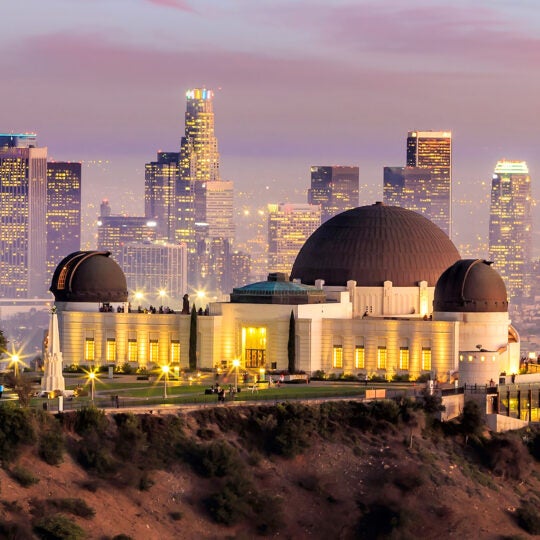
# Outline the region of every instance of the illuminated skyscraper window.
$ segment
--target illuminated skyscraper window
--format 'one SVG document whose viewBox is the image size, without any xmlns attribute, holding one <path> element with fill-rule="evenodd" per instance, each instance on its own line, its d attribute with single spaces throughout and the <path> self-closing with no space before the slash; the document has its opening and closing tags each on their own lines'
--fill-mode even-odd
<svg viewBox="0 0 540 540">
<path fill-rule="evenodd" d="M 417 207 L 423 209 L 421 213 L 451 236 L 452 153 L 452 139 L 451 132 L 439 131 L 410 131 L 408 135 L 407 142 L 406 163 L 407 167 L 429 170 L 430 177 L 418 177 L 413 180 L 419 184 L 416 188 L 412 186 L 407 198 L 399 206 L 417 211 Z"/>
<path fill-rule="evenodd" d="M 47 149 L 36 147 L 36 134 L 0 134 L 0 295 L 9 298 L 43 297 L 48 287 L 46 272 L 46 219 L 47 197 L 46 189 Z"/>
<path fill-rule="evenodd" d="M 80 250 L 81 230 L 81 164 L 73 162 L 48 162 L 47 167 L 47 213 L 46 217 L 47 229 L 47 274 L 51 276 L 59 262 L 68 254 Z"/>
<path fill-rule="evenodd" d="M 532 203 L 531 180 L 526 162 L 501 160 L 496 165 L 492 180 L 490 210 L 489 243 L 489 255 L 497 270 L 504 279 L 510 299 L 518 297 L 529 296 L 531 291 L 530 270 L 530 263 L 532 243 L 532 224 L 531 207 Z"/>
<path fill-rule="evenodd" d="M 294 262 L 299 251 L 307 239 L 320 225 L 321 211 L 319 206 L 304 204 L 289 204 L 268 204 L 268 268 L 270 272 L 279 272 L 290 273 Z"/>
<path fill-rule="evenodd" d="M 311 187 L 308 191 L 308 204 L 321 205 L 321 222 L 323 223 L 335 215 L 342 212 L 358 206 L 359 196 L 359 168 L 354 166 L 313 166 L 311 169 Z"/>
</svg>

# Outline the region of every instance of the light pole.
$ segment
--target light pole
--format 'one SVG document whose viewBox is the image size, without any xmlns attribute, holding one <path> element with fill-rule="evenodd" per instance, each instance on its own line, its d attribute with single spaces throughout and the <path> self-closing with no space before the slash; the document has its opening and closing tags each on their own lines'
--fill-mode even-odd
<svg viewBox="0 0 540 540">
<path fill-rule="evenodd" d="M 14 354 L 13 356 L 12 354 L 11 360 L 13 364 L 14 368 L 14 373 L 15 377 L 18 377 L 19 375 L 19 366 L 20 358 L 18 354 Z"/>
<path fill-rule="evenodd" d="M 163 396 L 166 400 L 167 396 L 167 382 L 169 370 L 169 365 L 164 364 L 161 367 L 164 378 L 164 391 Z"/>
<path fill-rule="evenodd" d="M 91 383 L 91 399 L 92 403 L 94 402 L 95 390 L 95 372 L 91 371 L 88 375 L 89 378 Z"/>
<path fill-rule="evenodd" d="M 265 368 L 263 367 L 262 366 L 259 370 L 260 375 L 259 380 L 260 381 L 265 381 Z"/>
<path fill-rule="evenodd" d="M 235 368 L 235 391 L 237 394 L 238 390 L 238 369 L 240 365 L 240 360 L 238 359 L 234 359 L 233 361 L 233 365 Z"/>
</svg>

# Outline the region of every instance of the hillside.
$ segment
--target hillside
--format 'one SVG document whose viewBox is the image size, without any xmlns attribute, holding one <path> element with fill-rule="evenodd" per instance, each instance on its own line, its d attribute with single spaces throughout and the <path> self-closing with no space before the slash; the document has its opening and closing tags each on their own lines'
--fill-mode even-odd
<svg viewBox="0 0 540 540">
<path fill-rule="evenodd" d="M 532 454 L 537 454 L 540 438 L 535 431 L 494 436 L 479 431 L 474 409 L 462 424 L 438 425 L 426 411 L 413 408 L 411 404 L 338 402 L 309 406 L 284 403 L 278 406 L 214 407 L 172 415 L 106 415 L 94 409 L 54 417 L 7 407 L 0 408 L 0 453 L 4 469 L 0 470 L 0 538 L 165 539 L 169 538 L 206 539 L 273 537 L 294 539 L 445 538 L 517 539 L 530 537 L 523 527 L 539 527 L 540 470 Z"/>
</svg>

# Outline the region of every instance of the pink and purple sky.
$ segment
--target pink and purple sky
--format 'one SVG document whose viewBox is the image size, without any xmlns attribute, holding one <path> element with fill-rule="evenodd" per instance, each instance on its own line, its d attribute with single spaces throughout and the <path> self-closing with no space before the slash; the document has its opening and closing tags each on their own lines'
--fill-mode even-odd
<svg viewBox="0 0 540 540">
<path fill-rule="evenodd" d="M 222 177 L 235 181 L 238 189 L 270 185 L 275 197 L 266 197 L 261 203 L 282 200 L 284 191 L 296 184 L 298 193 L 290 199 L 304 203 L 302 193 L 309 183 L 310 164 L 354 164 L 360 167 L 361 183 L 368 186 L 361 197 L 362 204 L 382 198 L 382 167 L 405 163 L 405 136 L 410 129 L 453 130 L 455 202 L 465 198 L 485 201 L 493 167 L 500 158 L 527 160 L 533 181 L 540 178 L 540 127 L 537 116 L 540 88 L 540 11 L 535 0 L 235 0 L 24 0 L 3 7 L 0 64 L 0 132 L 36 131 L 40 145 L 49 147 L 49 155 L 58 160 L 110 160 L 107 172 L 92 171 L 85 180 L 85 198 L 95 203 L 107 195 L 115 211 L 115 199 L 126 189 L 142 193 L 145 162 L 154 159 L 157 149 L 177 150 L 182 133 L 186 89 L 203 86 L 215 90 L 216 129 L 220 145 Z M 488 233 L 483 222 L 478 237 Z M 459 219 L 468 223 L 469 210 Z M 482 202 L 482 221 L 487 210 Z"/>
</svg>

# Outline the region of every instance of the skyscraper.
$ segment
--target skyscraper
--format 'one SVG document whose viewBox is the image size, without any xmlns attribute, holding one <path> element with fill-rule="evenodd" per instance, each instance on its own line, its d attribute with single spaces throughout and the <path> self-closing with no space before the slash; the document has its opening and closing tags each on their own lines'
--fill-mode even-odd
<svg viewBox="0 0 540 540">
<path fill-rule="evenodd" d="M 383 203 L 392 206 L 399 206 L 419 213 L 426 216 L 430 210 L 431 202 L 431 173 L 429 169 L 417 167 L 384 167 Z"/>
<path fill-rule="evenodd" d="M 174 245 L 163 242 L 130 242 L 122 246 L 121 259 L 120 263 L 126 277 L 128 290 L 134 292 L 140 292 L 148 303 L 159 306 L 168 306 L 174 309 L 181 309 L 183 296 L 187 291 L 187 274 L 186 245 Z"/>
<path fill-rule="evenodd" d="M 286 203 L 288 204 L 268 204 L 268 271 L 290 273 L 294 262 L 299 251 L 307 239 L 321 224 L 321 210 L 318 205 L 300 204 Z"/>
<path fill-rule="evenodd" d="M 174 241 L 186 243 L 188 251 L 188 280 L 191 286 L 205 286 L 205 276 L 225 272 L 222 268 L 212 266 L 224 260 L 225 253 L 215 253 L 209 257 L 209 238 L 213 250 L 222 245 L 224 250 L 229 250 L 234 232 L 232 204 L 232 182 L 221 182 L 219 170 L 219 156 L 217 140 L 214 129 L 213 92 L 206 89 L 191 89 L 186 94 L 185 133 L 181 140 L 179 160 L 179 173 L 176 188 L 176 212 Z M 216 210 L 216 201 L 219 199 L 226 204 Z M 212 187 L 213 182 L 219 182 L 221 186 Z M 217 236 L 218 228 L 224 236 Z"/>
<path fill-rule="evenodd" d="M 157 225 L 157 236 L 168 241 L 174 241 L 174 237 L 176 202 L 175 198 L 176 192 L 176 184 L 178 180 L 179 166 L 179 158 L 180 154 L 177 152 L 158 152 L 156 161 L 145 164 L 145 216 L 156 221 Z"/>
<path fill-rule="evenodd" d="M 335 215 L 347 210 L 358 206 L 359 196 L 359 168 L 354 166 L 311 166 L 311 187 L 308 191 L 308 203 L 314 205 L 321 205 L 321 221 L 323 223 Z"/>
<path fill-rule="evenodd" d="M 530 295 L 530 267 L 532 240 L 532 226 L 531 207 L 532 201 L 531 182 L 527 165 L 525 161 L 515 161 L 501 160 L 496 165 L 492 180 L 490 210 L 489 241 L 489 255 L 496 268 L 505 281 L 510 299 Z"/>
<path fill-rule="evenodd" d="M 45 269 L 46 265 L 46 217 L 47 195 L 46 191 L 47 159 L 47 148 L 36 147 L 36 134 L 0 134 L 0 295 L 6 297 L 19 298 L 44 296 L 47 289 Z"/>
<path fill-rule="evenodd" d="M 426 187 L 424 194 L 425 200 L 422 204 L 426 209 L 423 215 L 437 225 L 450 236 L 451 232 L 451 195 L 452 163 L 452 139 L 451 132 L 445 131 L 410 131 L 407 138 L 406 165 L 410 167 L 415 167 L 429 170 L 431 177 L 428 188 Z M 406 208 L 410 206 L 400 205 Z"/>
<path fill-rule="evenodd" d="M 103 251 L 110 251 L 112 257 L 116 262 L 120 263 L 122 254 L 122 249 L 125 244 L 135 242 L 152 242 L 156 240 L 156 222 L 143 216 L 134 216 L 112 215 L 108 201 L 104 201 L 101 205 L 101 210 L 106 212 L 99 217 L 97 224 L 98 228 L 97 249 Z"/>
<path fill-rule="evenodd" d="M 47 167 L 47 213 L 46 217 L 47 229 L 47 273 L 50 279 L 58 263 L 64 258 L 67 253 L 72 253 L 81 249 L 81 163 L 71 162 L 48 162 Z"/>
</svg>

